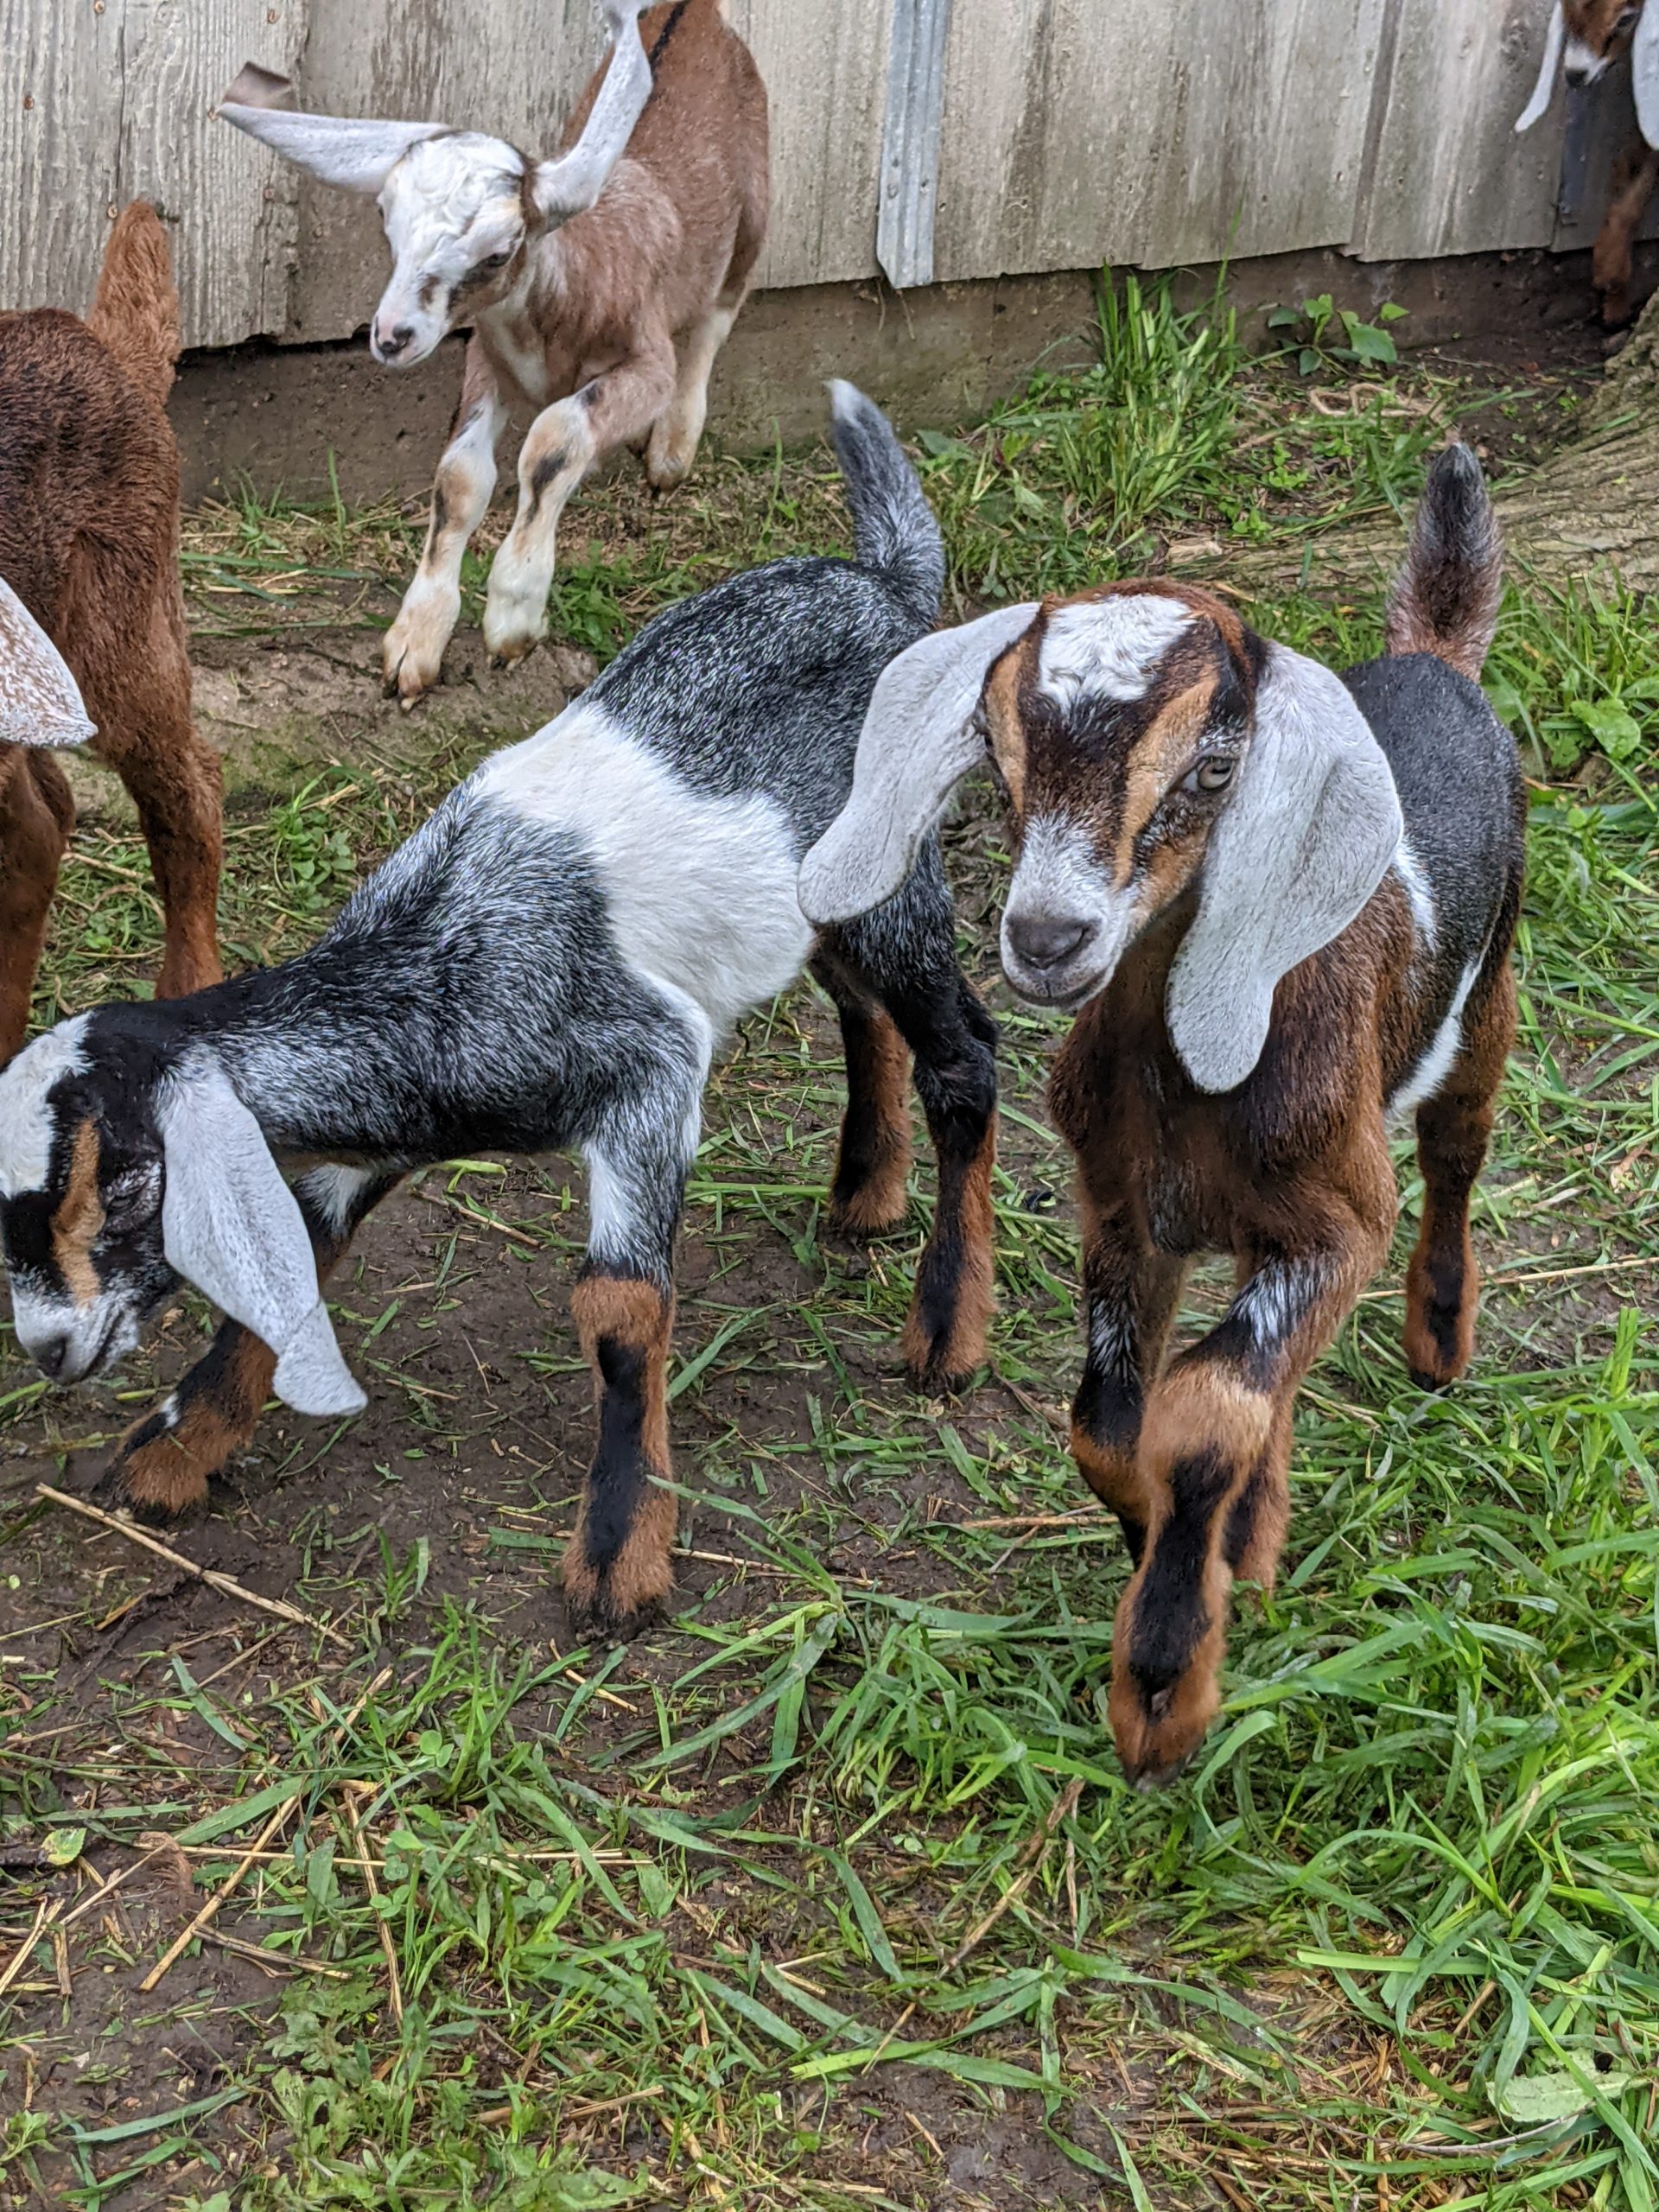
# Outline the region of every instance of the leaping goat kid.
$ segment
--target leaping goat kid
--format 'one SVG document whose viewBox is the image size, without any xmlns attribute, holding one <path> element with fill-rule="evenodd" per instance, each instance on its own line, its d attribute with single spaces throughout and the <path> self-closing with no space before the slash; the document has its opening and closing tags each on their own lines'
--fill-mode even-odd
<svg viewBox="0 0 1659 2212">
<path fill-rule="evenodd" d="M 834 435 L 855 523 L 857 558 L 784 560 L 733 579 L 657 617 L 574 705 L 538 734 L 487 760 L 358 892 L 315 947 L 285 965 L 163 1004 L 111 1006 L 67 1020 L 29 1046 L 0 1078 L 0 1220 L 19 1342 L 60 1382 L 97 1374 L 137 1343 L 144 1318 L 185 1277 L 228 1316 L 206 1355 L 116 1453 L 114 1484 L 141 1514 L 169 1517 L 202 1501 L 210 1478 L 250 1437 L 269 1389 L 304 1413 L 351 1412 L 364 1402 L 340 1354 L 318 1287 L 370 1209 L 412 1167 L 483 1150 L 581 1149 L 590 1168 L 590 1244 L 573 1306 L 598 1395 L 599 1440 L 563 1571 L 572 1614 L 585 1631 L 626 1632 L 668 1596 L 672 1529 L 665 1372 L 672 1311 L 671 1251 L 711 1054 L 720 1035 L 810 963 L 839 1008 L 849 1083 L 831 1214 L 854 1233 L 893 1228 L 906 1214 L 910 1056 L 938 1158 L 938 1200 L 903 1343 L 913 1378 L 930 1391 L 964 1380 L 982 1359 L 991 1300 L 991 1177 L 996 1122 L 993 1024 L 960 975 L 937 842 L 922 835 L 879 911 L 816 937 L 796 902 L 798 860 L 847 802 L 860 728 L 880 670 L 931 626 L 944 573 L 939 530 L 885 419 L 848 385 L 836 386 Z"/>
<path fill-rule="evenodd" d="M 219 113 L 323 182 L 378 198 L 394 266 L 369 332 L 374 358 L 399 368 L 425 359 L 450 329 L 471 326 L 459 406 L 437 470 L 426 549 L 383 649 L 385 684 L 410 706 L 435 684 L 459 613 L 461 557 L 494 493 L 497 448 L 513 404 L 538 410 L 519 452 L 518 514 L 491 569 L 484 620 L 485 644 L 497 662 L 517 660 L 543 637 L 561 510 L 589 468 L 619 447 L 644 443 L 650 483 L 667 490 L 690 472 L 704 424 L 709 372 L 743 302 L 766 233 L 769 200 L 766 94 L 748 50 L 722 20 L 721 0 L 674 0 L 640 16 L 640 0 L 601 0 L 614 45 L 575 106 L 559 156 L 537 161 L 499 139 L 433 123 L 340 118 L 289 111 L 289 81 L 250 63 L 226 92 Z"/>
<path fill-rule="evenodd" d="M 898 886 L 954 782 L 989 748 L 1010 800 L 1019 855 L 1001 929 L 1004 972 L 1027 999 L 1078 1013 L 1050 1084 L 1053 1117 L 1077 1155 L 1087 1356 L 1073 1410 L 1072 1448 L 1084 1477 L 1120 1518 L 1135 1567 L 1118 1611 L 1109 1710 L 1124 1767 L 1138 1781 L 1166 1777 L 1193 1751 L 1217 1710 L 1230 1588 L 1236 1575 L 1270 1586 L 1287 1531 L 1293 1408 L 1300 1384 L 1387 1253 L 1398 1203 L 1387 1136 L 1390 1117 L 1414 1115 L 1426 1195 L 1408 1287 L 1406 1349 L 1413 1376 L 1432 1389 L 1460 1376 L 1471 1357 L 1478 1281 L 1467 1219 L 1516 1015 L 1510 956 L 1522 887 L 1523 794 L 1514 745 L 1477 684 L 1497 613 L 1501 548 L 1477 461 L 1455 445 L 1434 462 L 1389 616 L 1386 655 L 1341 675 L 1249 632 L 1222 600 L 1171 582 L 1120 582 L 1070 601 L 1013 607 L 913 645 L 881 677 L 860 743 L 851 806 L 802 868 L 803 911 L 842 926 Z M 1191 1258 L 1217 1249 L 1236 1260 L 1237 1294 L 1217 1327 L 1166 1362 L 1165 1345 Z"/>
</svg>

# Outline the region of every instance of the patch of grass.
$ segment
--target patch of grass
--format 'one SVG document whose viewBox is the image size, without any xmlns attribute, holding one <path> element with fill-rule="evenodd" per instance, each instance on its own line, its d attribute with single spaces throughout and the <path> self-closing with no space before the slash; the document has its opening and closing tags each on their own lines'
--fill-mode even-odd
<svg viewBox="0 0 1659 2212">
<path fill-rule="evenodd" d="M 213 1952 L 86 2024 L 99 1989 L 127 1991 L 171 1929 L 139 1937 L 86 1872 L 22 1862 L 0 1910 L 0 1961 L 23 1960 L 0 2005 L 0 2050 L 20 2090 L 0 2142 L 0 2196 L 225 2212 L 486 2204 L 515 2212 L 667 2202 L 749 2208 L 1131 2206 L 1654 2212 L 1659 2086 L 1659 1492 L 1656 1489 L 1659 1033 L 1659 648 L 1642 604 L 1518 579 L 1487 677 L 1533 771 L 1530 891 L 1518 950 L 1523 1028 L 1475 1220 L 1487 1283 L 1475 1373 L 1441 1399 L 1412 1388 L 1399 1349 L 1402 1271 L 1421 1192 L 1404 1145 L 1400 1244 L 1301 1395 L 1283 1582 L 1237 1607 L 1223 1719 L 1189 1781 L 1147 1799 L 1117 1775 L 1104 1710 L 1111 1618 L 1126 1570 L 1115 1524 L 1082 1499 L 1064 1440 L 1077 1357 L 1075 1235 L 1041 1087 L 1062 1024 L 1009 1005 L 994 981 L 1001 832 L 982 793 L 951 833 L 966 957 L 1000 1002 L 1004 1097 L 995 1370 L 951 1407 L 918 1405 L 891 1374 L 927 1198 L 899 1237 L 852 1256 L 817 1236 L 841 1087 L 824 1009 L 804 990 L 750 1020 L 711 1088 L 689 1204 L 673 1403 L 688 1601 L 671 1628 L 622 1654 L 555 1647 L 547 1604 L 586 1436 L 588 1380 L 558 1309 L 583 1228 L 563 1164 L 467 1162 L 426 1179 L 385 1280 L 360 1260 L 337 1300 L 347 1356 L 397 1390 L 362 1461 L 329 1430 L 273 1424 L 226 1529 L 239 1575 L 281 1560 L 283 1592 L 346 1639 L 342 1649 L 232 1611 L 210 1618 L 29 1509 L 32 1481 L 135 1408 L 43 1398 L 17 1361 L 0 1370 L 0 1565 L 21 1634 L 0 1637 L 5 1843 L 80 1830 L 105 1880 L 165 1832 L 206 1887 L 228 1876 L 278 1806 L 291 1810 L 219 1928 L 264 1951 L 279 1980 L 213 1983 Z M 1189 535 L 1293 535 L 1410 499 L 1439 424 L 1468 394 L 1405 375 L 1321 391 L 1243 356 L 1228 318 L 1125 285 L 1103 311 L 1099 366 L 1038 386 L 925 461 L 963 594 L 993 597 L 1115 575 Z M 760 555 L 842 543 L 831 467 L 822 454 L 709 468 L 686 505 L 650 511 L 622 480 L 573 514 L 558 614 L 602 654 L 662 600 Z M 225 932 L 233 959 L 288 954 L 467 763 L 411 725 L 408 758 L 312 770 L 232 823 Z M 242 505 L 192 525 L 207 627 L 277 622 L 284 593 L 399 575 L 413 521 Z M 156 920 L 137 841 L 103 832 L 79 841 L 41 990 L 41 1017 L 133 988 L 154 957 Z M 1338 664 L 1376 649 L 1378 605 L 1293 593 L 1250 609 L 1265 630 Z M 532 1325 L 498 1341 L 477 1333 L 474 1285 L 530 1285 Z M 80 1904 L 66 2005 L 40 1903 Z M 160 2040 L 179 2065 L 124 2097 L 139 2053 Z M 1201 1326 L 1226 1287 L 1198 1277 L 1183 1325 Z M 515 1366 L 534 1395 L 499 1405 L 491 1376 Z M 464 1339 L 459 1382 L 434 1355 Z"/>
</svg>

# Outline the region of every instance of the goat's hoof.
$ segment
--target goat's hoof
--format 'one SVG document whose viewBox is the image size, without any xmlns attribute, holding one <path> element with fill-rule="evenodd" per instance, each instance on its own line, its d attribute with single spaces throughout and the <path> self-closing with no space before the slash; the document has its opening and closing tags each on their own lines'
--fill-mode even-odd
<svg viewBox="0 0 1659 2212">
<path fill-rule="evenodd" d="M 667 1596 L 651 1596 L 627 1606 L 618 1606 L 611 1592 L 601 1587 L 581 1593 L 567 1586 L 564 1593 L 571 1634 L 582 1644 L 608 1646 L 629 1643 L 639 1636 L 662 1625 L 667 1618 Z"/>
<path fill-rule="evenodd" d="M 211 1480 L 221 1471 L 219 1465 L 210 1465 L 180 1436 L 172 1402 L 167 1401 L 129 1431 L 93 1487 L 94 1500 L 124 1511 L 145 1526 L 163 1527 L 176 1523 L 207 1505 Z"/>
<path fill-rule="evenodd" d="M 825 1209 L 825 1227 L 832 1236 L 858 1244 L 894 1236 L 903 1231 L 908 1222 L 908 1202 L 901 1202 L 896 1210 L 885 1201 L 862 1205 L 857 1197 L 843 1204 L 832 1203 Z"/>
<path fill-rule="evenodd" d="M 983 1361 L 959 1369 L 943 1358 L 935 1358 L 918 1363 L 907 1358 L 906 1370 L 910 1385 L 921 1395 L 931 1399 L 962 1395 L 971 1385 Z"/>
<path fill-rule="evenodd" d="M 510 639 L 502 640 L 490 649 L 488 655 L 488 664 L 493 670 L 503 670 L 510 668 L 528 657 L 542 641 L 538 636 L 522 639 Z"/>
</svg>

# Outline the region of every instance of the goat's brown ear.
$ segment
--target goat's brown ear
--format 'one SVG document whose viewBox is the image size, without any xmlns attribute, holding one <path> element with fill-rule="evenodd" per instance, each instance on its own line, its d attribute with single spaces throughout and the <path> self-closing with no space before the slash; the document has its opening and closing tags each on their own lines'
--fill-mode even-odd
<svg viewBox="0 0 1659 2212">
<path fill-rule="evenodd" d="M 1659 149 L 1659 5 L 1649 0 L 1636 26 L 1631 49 L 1632 87 L 1639 126 L 1643 137 L 1650 148 Z"/>
<path fill-rule="evenodd" d="M 1565 45 L 1565 18 L 1562 0 L 1554 0 L 1547 29 L 1544 53 L 1540 72 L 1532 95 L 1513 128 L 1517 135 L 1525 132 L 1541 119 L 1550 105 Z"/>
<path fill-rule="evenodd" d="M 223 94 L 221 101 L 251 107 L 271 109 L 294 107 L 292 79 L 249 60 Z"/>
<path fill-rule="evenodd" d="M 593 207 L 625 149 L 651 94 L 653 79 L 637 20 L 649 0 L 603 0 L 604 12 L 612 33 L 613 47 L 603 80 L 576 144 L 562 156 L 535 164 L 529 179 L 531 203 L 544 222 L 556 225 Z"/>
<path fill-rule="evenodd" d="M 64 747 L 81 744 L 96 734 L 74 679 L 54 645 L 3 578 L 0 578 L 0 743 Z"/>
<path fill-rule="evenodd" d="M 1363 907 L 1395 855 L 1403 824 L 1394 780 L 1385 756 L 1349 690 L 1330 670 L 1285 647 L 1273 645 L 1257 690 L 1254 731 L 1236 791 L 1211 834 L 1203 868 L 1198 910 L 1172 966 L 1165 1007 L 1172 1044 L 1195 1084 L 1209 1093 L 1230 1090 L 1252 1072 L 1268 1038 L 1274 989 L 1283 976 L 1340 934 Z"/>
<path fill-rule="evenodd" d="M 803 861 L 798 884 L 798 899 L 807 919 L 820 925 L 851 919 L 881 903 L 903 887 L 918 849 L 957 780 L 983 754 L 984 741 L 976 725 L 979 704 L 991 666 L 1030 626 L 1039 608 L 1034 601 L 998 609 L 969 624 L 925 637 L 887 664 L 877 681 L 859 740 L 850 796 L 842 811 Z"/>
</svg>

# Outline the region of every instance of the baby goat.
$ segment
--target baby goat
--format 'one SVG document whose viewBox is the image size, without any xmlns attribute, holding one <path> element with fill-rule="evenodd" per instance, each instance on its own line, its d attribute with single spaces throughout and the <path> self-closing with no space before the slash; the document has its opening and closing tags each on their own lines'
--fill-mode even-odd
<svg viewBox="0 0 1659 2212">
<path fill-rule="evenodd" d="M 18 726 L 19 743 L 0 742 L 0 1065 L 21 1046 L 60 865 L 75 820 L 69 785 L 46 745 L 86 740 L 120 775 L 137 806 L 167 922 L 158 991 L 166 996 L 217 981 L 216 903 L 221 848 L 219 760 L 194 732 L 177 552 L 179 460 L 164 408 L 180 339 L 166 236 L 153 207 L 134 201 L 114 223 L 88 321 L 54 308 L 0 315 L 0 575 L 60 652 L 79 684 L 90 723 Z"/>
<path fill-rule="evenodd" d="M 674 1237 L 713 1047 L 741 1014 L 785 988 L 807 958 L 839 1009 L 849 1080 L 831 1216 L 863 1235 L 893 1228 L 906 1214 L 910 1054 L 938 1158 L 938 1201 L 903 1342 L 912 1377 L 930 1391 L 963 1381 L 982 1359 L 991 1300 L 990 1186 L 996 1122 L 993 1024 L 961 976 L 937 842 L 924 834 L 880 910 L 815 938 L 795 899 L 799 858 L 847 802 L 860 728 L 880 669 L 933 622 L 944 571 L 938 528 L 886 420 L 850 386 L 836 385 L 834 437 L 855 521 L 857 560 L 784 560 L 733 579 L 657 617 L 577 702 L 538 734 L 487 760 L 356 893 L 317 945 L 292 962 L 168 1005 L 106 1007 L 59 1024 L 0 1076 L 0 1218 L 19 1342 L 61 1382 L 99 1372 L 137 1342 L 143 1318 L 185 1276 L 230 1317 L 169 1400 L 125 1438 L 112 1468 L 118 1491 L 139 1512 L 170 1516 L 203 1499 L 209 1478 L 249 1437 L 269 1389 L 302 1412 L 350 1412 L 364 1403 L 336 1346 L 318 1287 L 369 1210 L 412 1167 L 480 1150 L 582 1149 L 590 1168 L 591 1239 L 573 1306 L 599 1398 L 599 1442 L 563 1571 L 572 1615 L 585 1630 L 626 1634 L 668 1595 L 673 1525 L 665 1395 Z"/>
<path fill-rule="evenodd" d="M 408 707 L 435 684 L 459 613 L 461 556 L 494 492 L 497 446 L 513 404 L 538 410 L 519 453 L 518 514 L 490 571 L 483 636 L 498 663 L 518 659 L 544 636 L 559 514 L 594 463 L 622 446 L 646 442 L 646 475 L 662 491 L 690 472 L 704 423 L 710 368 L 738 314 L 764 239 L 769 207 L 766 93 L 748 51 L 721 18 L 721 0 L 675 0 L 639 21 L 641 0 L 602 0 L 614 48 L 577 104 L 559 158 L 533 161 L 498 138 L 433 124 L 345 119 L 284 111 L 289 81 L 250 64 L 226 92 L 219 113 L 324 182 L 378 197 L 395 265 L 370 329 L 374 358 L 401 367 L 426 358 L 450 328 L 471 324 L 460 403 L 436 474 L 427 546 L 383 652 L 386 684 Z"/>
<path fill-rule="evenodd" d="M 1010 801 L 1020 852 L 1001 931 L 1003 969 L 1024 997 L 1079 1012 L 1050 1084 L 1052 1113 L 1078 1158 L 1088 1349 L 1071 1436 L 1080 1471 L 1121 1520 L 1135 1568 L 1117 1613 L 1110 1711 L 1122 1760 L 1134 1779 L 1165 1779 L 1193 1751 L 1217 1711 L 1229 1591 L 1236 1574 L 1270 1586 L 1287 1526 L 1287 1472 L 1296 1389 L 1387 1253 L 1398 1200 L 1388 1146 L 1389 1117 L 1414 1111 L 1426 1198 L 1408 1290 L 1407 1360 L 1417 1382 L 1438 1388 L 1469 1362 L 1478 1285 L 1466 1218 L 1515 1018 L 1510 953 L 1522 880 L 1522 793 L 1514 746 L 1477 685 L 1499 602 L 1501 548 L 1477 462 L 1453 445 L 1433 467 L 1389 615 L 1387 654 L 1341 677 L 1249 632 L 1219 598 L 1171 582 L 1122 582 L 1066 601 L 1009 607 L 911 647 L 880 678 L 860 743 L 851 805 L 803 866 L 800 903 L 810 918 L 842 923 L 890 893 L 952 785 L 989 747 Z M 1191 1257 L 1217 1248 L 1235 1256 L 1239 1287 L 1222 1322 L 1165 1365 L 1164 1347 Z"/>
<path fill-rule="evenodd" d="M 1534 92 L 1515 126 L 1517 134 L 1528 130 L 1548 111 L 1558 69 L 1564 77 L 1571 97 L 1592 83 L 1628 50 L 1641 142 L 1625 158 L 1616 175 L 1613 198 L 1592 251 L 1592 282 L 1601 296 L 1602 319 L 1608 327 L 1618 327 L 1630 320 L 1633 244 L 1637 230 L 1659 178 L 1659 6 L 1643 9 L 1641 0 L 1554 0 L 1547 27 L 1544 56 Z"/>
</svg>

